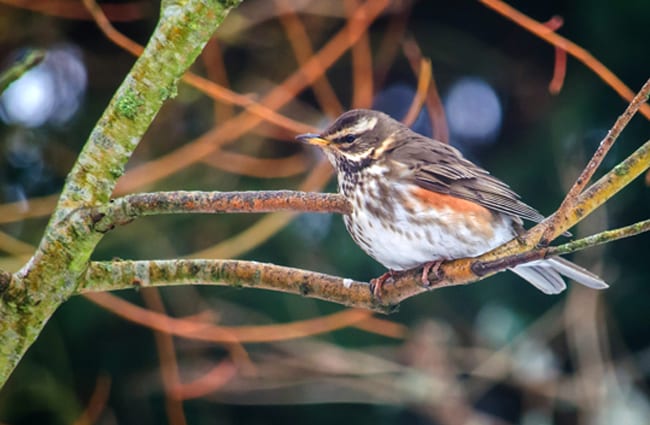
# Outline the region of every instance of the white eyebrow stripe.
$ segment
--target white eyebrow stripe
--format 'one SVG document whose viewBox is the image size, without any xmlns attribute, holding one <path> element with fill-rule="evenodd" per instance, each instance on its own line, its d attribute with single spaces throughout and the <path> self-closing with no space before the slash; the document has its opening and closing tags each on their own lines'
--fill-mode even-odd
<svg viewBox="0 0 650 425">
<path fill-rule="evenodd" d="M 335 133 L 330 135 L 328 138 L 335 139 L 342 135 L 353 134 L 360 134 L 373 129 L 376 125 L 379 120 L 375 117 L 363 117 L 358 120 L 355 124 L 345 129 L 340 130 Z"/>
<path fill-rule="evenodd" d="M 389 136 L 383 141 L 382 142 L 378 148 L 376 148 L 373 154 L 373 158 L 377 159 L 398 140 L 395 137 L 395 133 L 394 133 Z"/>
</svg>

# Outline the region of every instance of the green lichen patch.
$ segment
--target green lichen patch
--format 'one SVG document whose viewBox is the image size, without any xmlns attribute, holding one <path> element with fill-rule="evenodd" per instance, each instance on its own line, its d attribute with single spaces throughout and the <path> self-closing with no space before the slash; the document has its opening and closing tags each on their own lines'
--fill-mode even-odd
<svg viewBox="0 0 650 425">
<path fill-rule="evenodd" d="M 125 93 L 117 99 L 117 112 L 123 116 L 131 120 L 135 119 L 140 109 L 144 105 L 144 100 L 140 97 L 138 93 L 131 89 L 127 89 Z"/>
</svg>

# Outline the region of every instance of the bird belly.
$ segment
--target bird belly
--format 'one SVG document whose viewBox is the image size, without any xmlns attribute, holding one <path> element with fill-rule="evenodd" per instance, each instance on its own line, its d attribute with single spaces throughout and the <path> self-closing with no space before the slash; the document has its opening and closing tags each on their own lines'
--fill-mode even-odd
<svg viewBox="0 0 650 425">
<path fill-rule="evenodd" d="M 383 196 L 371 196 L 357 194 L 348 198 L 353 206 L 352 214 L 344 217 L 347 230 L 355 241 L 366 253 L 391 270 L 402 270 L 412 268 L 430 261 L 477 256 L 513 238 L 514 234 L 510 217 L 487 210 L 471 209 L 460 210 L 459 202 L 439 202 L 435 204 L 420 202 L 414 196 L 403 196 L 414 187 L 409 184 L 394 185 L 390 190 L 374 194 Z"/>
</svg>

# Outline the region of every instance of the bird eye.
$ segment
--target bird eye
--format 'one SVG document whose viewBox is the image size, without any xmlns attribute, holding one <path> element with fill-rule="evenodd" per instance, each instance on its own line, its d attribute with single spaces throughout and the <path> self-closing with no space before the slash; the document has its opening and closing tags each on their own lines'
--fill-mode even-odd
<svg viewBox="0 0 650 425">
<path fill-rule="evenodd" d="M 347 134 L 349 135 L 342 136 L 339 140 L 340 143 L 351 143 L 355 141 L 356 137 L 356 136 L 352 134 Z"/>
</svg>

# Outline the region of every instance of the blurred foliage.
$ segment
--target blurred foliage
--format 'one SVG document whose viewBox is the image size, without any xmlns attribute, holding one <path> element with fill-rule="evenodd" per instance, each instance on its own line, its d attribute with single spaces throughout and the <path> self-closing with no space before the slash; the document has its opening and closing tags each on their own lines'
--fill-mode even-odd
<svg viewBox="0 0 650 425">
<path fill-rule="evenodd" d="M 389 320 L 409 327 L 407 339 L 392 339 L 352 328 L 297 341 L 245 345 L 259 369 L 258 379 L 249 375 L 201 398 L 182 403 L 188 423 L 276 424 L 291 423 L 454 424 L 470 417 L 529 424 L 611 423 L 614 417 L 630 424 L 646 422 L 649 416 L 650 336 L 645 309 L 650 292 L 647 258 L 650 236 L 646 234 L 586 252 L 574 260 L 603 276 L 613 287 L 597 295 L 575 287 L 562 296 L 547 297 L 508 272 L 471 286 L 445 289 L 409 300 Z M 452 143 L 512 186 L 529 203 L 547 215 L 554 210 L 588 158 L 626 104 L 592 72 L 570 57 L 563 89 L 555 96 L 548 93 L 554 62 L 554 48 L 476 2 L 398 1 L 368 31 L 374 59 L 381 57 L 381 41 L 401 19 L 425 56 L 431 59 L 437 86 L 444 100 L 456 82 L 471 76 L 492 87 L 503 110 L 496 137 L 485 141 L 452 134 Z M 109 395 L 96 423 L 119 424 L 176 423 L 168 413 L 153 332 L 120 319 L 79 296 L 64 303 L 0 394 L 0 421 L 12 424 L 79 423 L 101 376 L 110 377 Z M 0 199 L 6 203 L 56 194 L 91 128 L 135 59 L 105 38 L 90 19 L 68 19 L 11 6 L 14 1 L 0 1 L 0 58 L 5 69 L 27 48 L 72 49 L 80 56 L 88 80 L 78 110 L 64 121 L 51 120 L 34 127 L 6 121 L 7 112 L 1 110 Z M 592 53 L 635 91 L 649 76 L 650 65 L 645 34 L 650 1 L 598 1 L 510 2 L 516 8 L 541 22 L 559 14 L 565 23 L 559 32 Z M 237 92 L 259 98 L 298 67 L 272 1 L 246 0 L 216 35 L 230 86 Z M 242 257 L 367 280 L 385 271 L 351 242 L 338 216 L 303 215 Z M 208 248 L 240 232 L 261 219 L 261 215 L 153 216 L 111 233 L 102 242 L 93 258 L 175 258 Z M 193 315 L 211 308 L 222 325 L 255 325 L 306 319 L 342 310 L 339 306 L 278 293 L 206 287 L 165 289 L 161 291 L 170 315 Z M 131 161 L 132 166 L 156 158 L 196 138 L 228 116 L 197 90 L 181 84 L 177 97 L 164 107 Z M 244 177 L 201 162 L 141 190 L 244 190 L 296 188 L 305 175 L 268 179 Z M 640 178 L 576 230 L 578 236 L 650 218 L 650 189 Z M 301 152 L 303 148 L 287 142 L 292 135 L 264 124 L 224 149 L 264 158 L 280 158 Z M 315 50 L 344 25 L 345 10 L 338 2 L 297 2 Z M 229 354 L 222 346 L 175 338 L 182 382 L 196 379 Z M 399 84 L 414 90 L 417 81 L 400 50 L 388 66 L 375 62 L 376 96 Z M 648 122 L 637 116 L 625 131 L 604 163 L 608 168 L 623 159 L 648 138 Z M 155 23 L 158 8 L 134 2 L 140 12 L 133 19 L 115 20 L 116 29 L 144 44 Z M 323 115 L 311 90 L 304 91 L 281 113 L 321 127 L 332 118 Z M 353 65 L 348 53 L 326 73 L 343 106 L 351 106 Z M 1 231 L 30 244 L 37 244 L 47 218 L 43 217 L 0 225 Z M 388 370 L 355 378 L 363 383 L 353 384 L 355 366 L 373 365 L 382 358 L 391 360 Z M 509 365 L 504 373 L 491 376 L 489 366 L 482 376 L 475 368 L 496 357 Z M 442 391 L 417 377 L 417 373 L 453 385 Z M 144 303 L 137 290 L 118 294 L 137 304 Z M 193 70 L 202 75 L 217 65 L 198 61 Z M 311 170 L 319 156 L 311 150 L 305 155 Z M 71 10 L 81 8 L 81 3 L 58 1 Z M 13 266 L 8 253 L 0 267 Z M 599 354 L 583 352 L 594 345 Z M 324 190 L 336 190 L 334 180 Z M 412 369 L 396 373 L 398 365 Z"/>
</svg>

